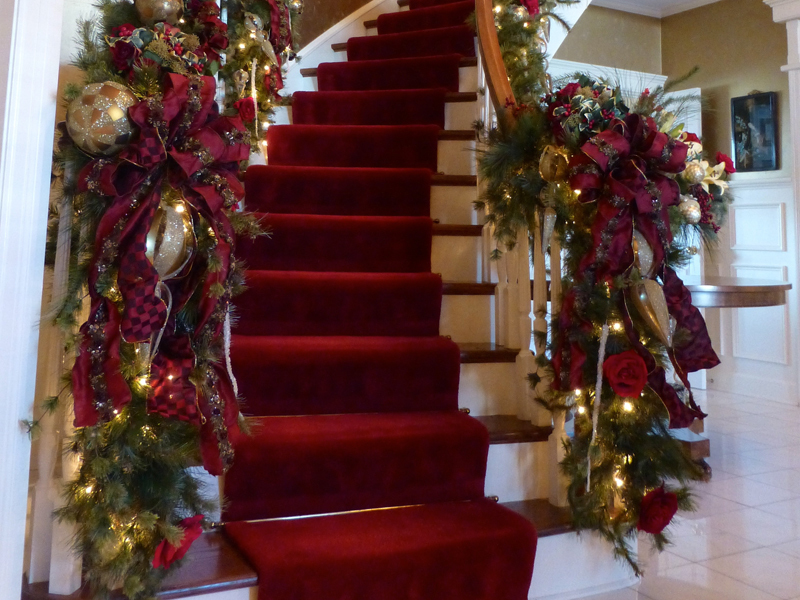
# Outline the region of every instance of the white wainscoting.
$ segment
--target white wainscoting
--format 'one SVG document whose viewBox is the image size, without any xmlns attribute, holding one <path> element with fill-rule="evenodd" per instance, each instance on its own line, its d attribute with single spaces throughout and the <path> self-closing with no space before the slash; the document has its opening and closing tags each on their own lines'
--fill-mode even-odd
<svg viewBox="0 0 800 600">
<path fill-rule="evenodd" d="M 790 282 L 794 287 L 787 295 L 788 301 L 785 306 L 755 308 L 713 309 L 707 310 L 710 333 L 723 363 L 708 373 L 708 388 L 795 404 L 798 391 L 797 347 L 798 317 L 797 286 L 797 256 L 798 238 L 796 229 L 792 179 L 767 174 L 734 174 L 730 186 L 734 197 L 728 221 L 720 233 L 720 246 L 706 263 L 706 274 Z"/>
</svg>

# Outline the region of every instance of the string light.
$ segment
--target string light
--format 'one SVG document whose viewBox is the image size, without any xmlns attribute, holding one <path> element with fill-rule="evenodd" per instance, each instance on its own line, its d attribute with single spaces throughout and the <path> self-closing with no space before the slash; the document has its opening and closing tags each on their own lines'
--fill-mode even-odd
<svg viewBox="0 0 800 600">
<path fill-rule="evenodd" d="M 180 214 L 185 212 L 185 208 L 183 204 L 177 204 L 175 207 L 175 212 Z"/>
<path fill-rule="evenodd" d="M 616 321 L 614 322 L 613 322 L 611 328 L 615 331 L 621 331 L 623 328 L 622 322 Z"/>
<path fill-rule="evenodd" d="M 147 386 L 149 382 L 149 380 L 148 376 L 143 376 L 138 379 L 138 381 L 139 385 L 143 386 Z"/>
<path fill-rule="evenodd" d="M 584 406 L 578 406 L 577 410 L 579 414 L 583 415 L 584 413 L 585 415 L 586 410 Z"/>
<path fill-rule="evenodd" d="M 494 12 L 497 14 L 498 14 L 502 11 L 502 7 L 500 5 L 496 5 L 494 8 Z"/>
<path fill-rule="evenodd" d="M 634 408 L 633 404 L 629 401 L 625 401 L 623 404 L 623 410 L 626 412 L 633 412 Z"/>
<path fill-rule="evenodd" d="M 617 475 L 615 475 L 614 480 L 617 487 L 619 488 L 623 487 L 624 483 L 624 481 Z"/>
<path fill-rule="evenodd" d="M 240 43 L 239 46 L 240 49 L 243 50 L 247 47 L 246 46 L 244 43 Z"/>
<path fill-rule="evenodd" d="M 90 484 L 86 486 L 84 490 L 87 495 L 92 493 L 93 489 L 93 486 Z"/>
</svg>

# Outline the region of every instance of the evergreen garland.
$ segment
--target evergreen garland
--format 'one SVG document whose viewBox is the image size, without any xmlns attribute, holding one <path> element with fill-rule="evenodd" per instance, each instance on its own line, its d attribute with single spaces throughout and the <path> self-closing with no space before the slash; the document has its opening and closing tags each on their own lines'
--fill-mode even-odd
<svg viewBox="0 0 800 600">
<path fill-rule="evenodd" d="M 516 102 L 508 105 L 497 126 L 483 133 L 479 170 L 485 188 L 475 207 L 486 211 L 500 248 L 512 248 L 522 226 L 532 235 L 546 209 L 556 213 L 555 234 L 563 250 L 562 316 L 552 319 L 547 354 L 537 356 L 538 372 L 529 376 L 533 388 L 545 377 L 553 384 L 539 401 L 552 411 L 574 415 L 574 434 L 565 444 L 566 456 L 560 467 L 569 479 L 568 497 L 576 530 L 593 529 L 613 544 L 615 555 L 640 573 L 635 547 L 637 529 L 648 533 L 659 551 L 669 542 L 664 529 L 676 511 L 694 509 L 688 482 L 702 478 L 703 473 L 669 432 L 669 426 L 698 414 L 689 391 L 681 385 L 671 386 L 663 378 L 663 369 L 671 370 L 675 357 L 698 343 L 706 353 L 709 367 L 717 357 L 705 342 L 705 325 L 677 326 L 669 349 L 659 334 L 631 304 L 645 279 L 658 277 L 672 300 L 682 286 L 672 272 L 688 263 L 700 244 L 713 245 L 731 199 L 725 181 L 732 168 L 727 157 L 717 154 L 717 166 L 707 164 L 698 138 L 683 131 L 676 114 L 692 97 L 670 95 L 678 81 L 641 95 L 629 108 L 614 85 L 577 74 L 572 82 L 552 92 L 547 74 L 545 20 L 554 16 L 558 1 L 541 1 L 538 15 L 528 1 L 496 0 L 495 11 L 498 38 Z M 614 165 L 621 151 L 608 142 L 628 143 L 614 134 L 624 132 L 631 145 L 643 143 L 627 130 L 635 125 L 643 128 L 648 139 L 666 141 L 663 155 L 636 160 L 664 189 L 651 188 L 655 205 L 663 190 L 682 200 L 664 211 L 638 216 L 640 227 L 665 221 L 660 234 L 665 254 L 655 273 L 645 273 L 637 262 L 602 276 L 607 244 L 618 238 L 615 217 L 607 222 L 598 211 L 602 202 L 622 202 L 612 197 L 601 164 Z M 610 368 L 609 358 L 631 358 L 643 381 L 635 397 L 621 396 L 608 371 L 600 376 L 599 398 L 594 396 L 599 369 Z M 684 152 L 688 160 L 704 173 L 700 182 L 678 175 L 684 166 L 668 163 L 674 148 Z M 698 203 L 702 218 L 685 216 L 690 203 Z M 579 185 L 584 175 L 602 186 L 584 190 Z M 600 403 L 597 421 L 592 420 L 596 401 Z M 635 258 L 628 238 L 626 253 Z"/>
</svg>

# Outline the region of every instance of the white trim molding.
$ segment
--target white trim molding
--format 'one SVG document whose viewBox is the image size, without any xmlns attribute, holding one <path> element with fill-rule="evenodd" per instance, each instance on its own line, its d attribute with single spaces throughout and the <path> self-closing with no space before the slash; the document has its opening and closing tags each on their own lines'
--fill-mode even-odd
<svg viewBox="0 0 800 600">
<path fill-rule="evenodd" d="M 645 6 L 641 4 L 640 0 L 594 0 L 593 4 L 596 6 L 626 12 L 638 14 L 645 16 L 654 17 L 659 19 L 714 3 L 720 0 L 693 0 L 677 3 L 670 3 L 662 7 Z"/>
<path fill-rule="evenodd" d="M 0 587 L 3 597 L 19 599 L 21 592 L 30 453 L 30 441 L 19 421 L 31 418 L 34 396 L 39 320 L 43 282 L 45 241 L 59 64 L 63 0 L 11 0 L 5 3 L 7 18 L 0 21 L 0 258 L 0 313 L 4 318 L 3 344 L 0 350 L 0 376 L 4 393 L 3 416 L 0 420 L 0 510 Z"/>
</svg>

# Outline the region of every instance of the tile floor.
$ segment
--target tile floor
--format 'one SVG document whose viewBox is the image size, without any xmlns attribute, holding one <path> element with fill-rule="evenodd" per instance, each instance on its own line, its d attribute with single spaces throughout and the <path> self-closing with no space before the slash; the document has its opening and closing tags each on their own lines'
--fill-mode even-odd
<svg viewBox="0 0 800 600">
<path fill-rule="evenodd" d="M 712 481 L 694 485 L 700 510 L 694 513 L 681 515 L 671 526 L 673 545 L 660 555 L 651 556 L 640 550 L 646 574 L 638 584 L 626 589 L 587 597 L 583 600 L 800 600 L 800 407 L 747 397 L 710 391 L 695 394 L 709 416 L 706 420 L 706 434 L 711 440 Z"/>
</svg>

